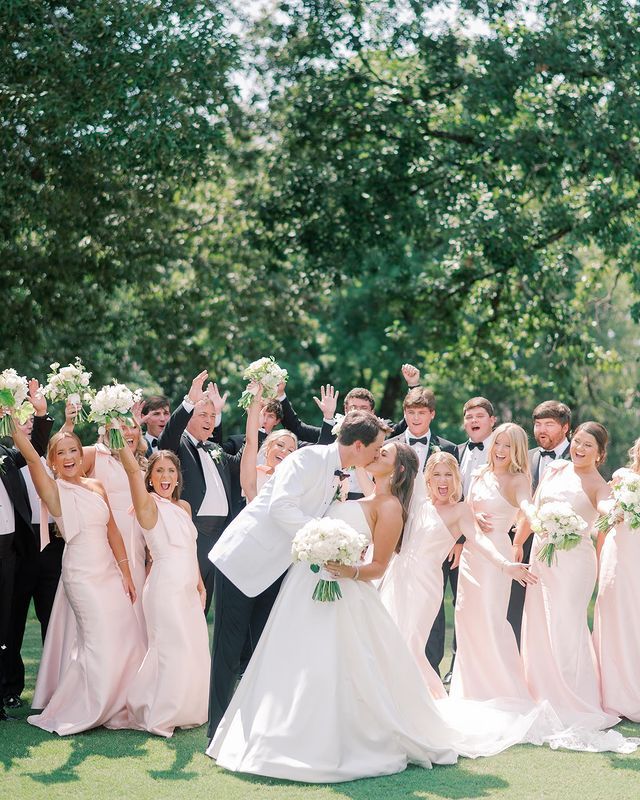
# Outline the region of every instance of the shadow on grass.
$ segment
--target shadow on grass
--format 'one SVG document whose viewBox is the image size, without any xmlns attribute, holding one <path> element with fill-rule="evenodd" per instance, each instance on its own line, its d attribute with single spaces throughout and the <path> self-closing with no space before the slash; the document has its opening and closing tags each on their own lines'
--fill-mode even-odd
<svg viewBox="0 0 640 800">
<path fill-rule="evenodd" d="M 203 753 L 205 740 L 200 736 L 191 735 L 185 731 L 176 730 L 173 737 L 166 740 L 167 749 L 173 752 L 174 763 L 167 770 L 149 770 L 149 776 L 157 780 L 186 780 L 199 777 L 196 771 L 187 771 L 186 767 L 190 764 L 195 753 Z"/>
<path fill-rule="evenodd" d="M 410 765 L 405 772 L 391 775 L 335 784 L 308 784 L 236 773 L 232 773 L 236 779 L 246 783 L 267 786 L 325 786 L 338 797 L 353 800 L 387 800 L 391 797 L 422 798 L 444 798 L 444 800 L 462 800 L 468 798 L 481 798 L 493 796 L 496 791 L 509 789 L 509 782 L 496 775 L 474 773 L 465 770 L 460 761 L 458 765 L 446 766 L 436 766 L 430 770 Z"/>
</svg>

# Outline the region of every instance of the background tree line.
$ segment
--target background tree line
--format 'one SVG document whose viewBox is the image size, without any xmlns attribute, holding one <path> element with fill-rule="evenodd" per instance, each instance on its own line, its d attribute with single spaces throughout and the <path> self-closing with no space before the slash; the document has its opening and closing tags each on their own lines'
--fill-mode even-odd
<svg viewBox="0 0 640 800">
<path fill-rule="evenodd" d="M 577 417 L 603 420 L 613 432 L 612 465 L 618 465 L 638 432 L 639 202 L 640 21 L 636 4 L 619 0 L 538 2 L 526 15 L 519 3 L 461 1 L 455 17 L 440 18 L 427 1 L 296 0 L 268 3 L 264 13 L 241 17 L 242 3 L 185 0 L 97 0 L 93 3 L 15 0 L 0 9 L 1 202 L 0 281 L 5 299 L 1 338 L 2 364 L 44 378 L 49 362 L 81 356 L 99 383 L 116 378 L 179 399 L 202 366 L 236 397 L 241 393 L 241 368 L 256 356 L 273 354 L 291 373 L 289 393 L 304 416 L 318 417 L 311 398 L 321 383 L 370 386 L 384 416 L 397 417 L 403 393 L 400 363 L 416 362 L 439 397 L 438 430 L 458 441 L 461 405 L 470 394 L 484 394 L 494 401 L 502 418 L 527 424 L 533 404 L 553 396 L 570 403 Z M 233 429 L 243 424 L 232 400 L 226 420 Z"/>
</svg>

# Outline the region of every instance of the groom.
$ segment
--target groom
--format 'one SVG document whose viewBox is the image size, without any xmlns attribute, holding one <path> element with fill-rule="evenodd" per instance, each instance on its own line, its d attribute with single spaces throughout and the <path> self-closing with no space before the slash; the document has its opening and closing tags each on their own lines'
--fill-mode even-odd
<svg viewBox="0 0 640 800">
<path fill-rule="evenodd" d="M 346 415 L 337 442 L 329 446 L 310 446 L 299 450 L 285 459 L 258 495 L 227 528 L 208 555 L 219 571 L 215 583 L 215 609 L 209 711 L 208 738 L 212 738 L 234 692 L 245 642 L 254 648 L 265 625 L 284 574 L 292 563 L 291 542 L 297 531 L 312 519 L 322 517 L 334 498 L 340 483 L 340 471 L 352 466 L 366 466 L 376 460 L 385 437 L 383 422 L 368 411 L 354 411 Z"/>
</svg>

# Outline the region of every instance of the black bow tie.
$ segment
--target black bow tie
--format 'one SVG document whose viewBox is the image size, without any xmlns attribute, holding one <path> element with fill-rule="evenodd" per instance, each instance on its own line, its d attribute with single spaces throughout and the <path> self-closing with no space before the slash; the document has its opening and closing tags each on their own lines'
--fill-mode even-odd
<svg viewBox="0 0 640 800">
<path fill-rule="evenodd" d="M 342 480 L 350 479 L 350 473 L 344 471 L 337 468 L 334 472 L 334 476 L 339 478 L 342 482 Z"/>
<path fill-rule="evenodd" d="M 153 438 L 150 443 L 151 447 L 153 448 L 157 448 L 158 443 L 158 439 L 157 438 Z"/>
<path fill-rule="evenodd" d="M 469 440 L 468 445 L 469 450 L 479 449 L 480 451 L 484 450 L 484 443 L 482 442 L 474 442 L 470 441 Z"/>
<path fill-rule="evenodd" d="M 199 441 L 196 446 L 197 448 L 206 450 L 207 451 L 211 450 L 212 446 L 211 442 L 205 441 L 206 442 Z"/>
<path fill-rule="evenodd" d="M 551 450 L 541 450 L 540 452 L 540 456 L 543 457 L 548 457 L 552 459 L 556 459 L 556 455 L 555 451 Z"/>
<path fill-rule="evenodd" d="M 409 445 L 412 446 L 416 444 L 420 444 L 427 445 L 429 441 L 429 436 L 425 436 L 420 438 L 415 438 L 409 437 Z"/>
</svg>

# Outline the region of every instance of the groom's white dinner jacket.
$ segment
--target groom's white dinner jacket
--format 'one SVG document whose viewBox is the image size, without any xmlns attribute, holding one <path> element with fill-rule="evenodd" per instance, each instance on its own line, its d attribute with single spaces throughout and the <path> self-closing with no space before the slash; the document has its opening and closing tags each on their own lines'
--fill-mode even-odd
<svg viewBox="0 0 640 800">
<path fill-rule="evenodd" d="M 209 554 L 209 558 L 222 573 L 247 596 L 255 597 L 271 585 L 292 564 L 291 543 L 298 530 L 312 519 L 322 517 L 333 499 L 339 480 L 333 474 L 340 466 L 338 443 L 329 446 L 321 445 L 309 446 L 299 450 L 287 457 L 257 495 L 228 526 Z"/>
</svg>

